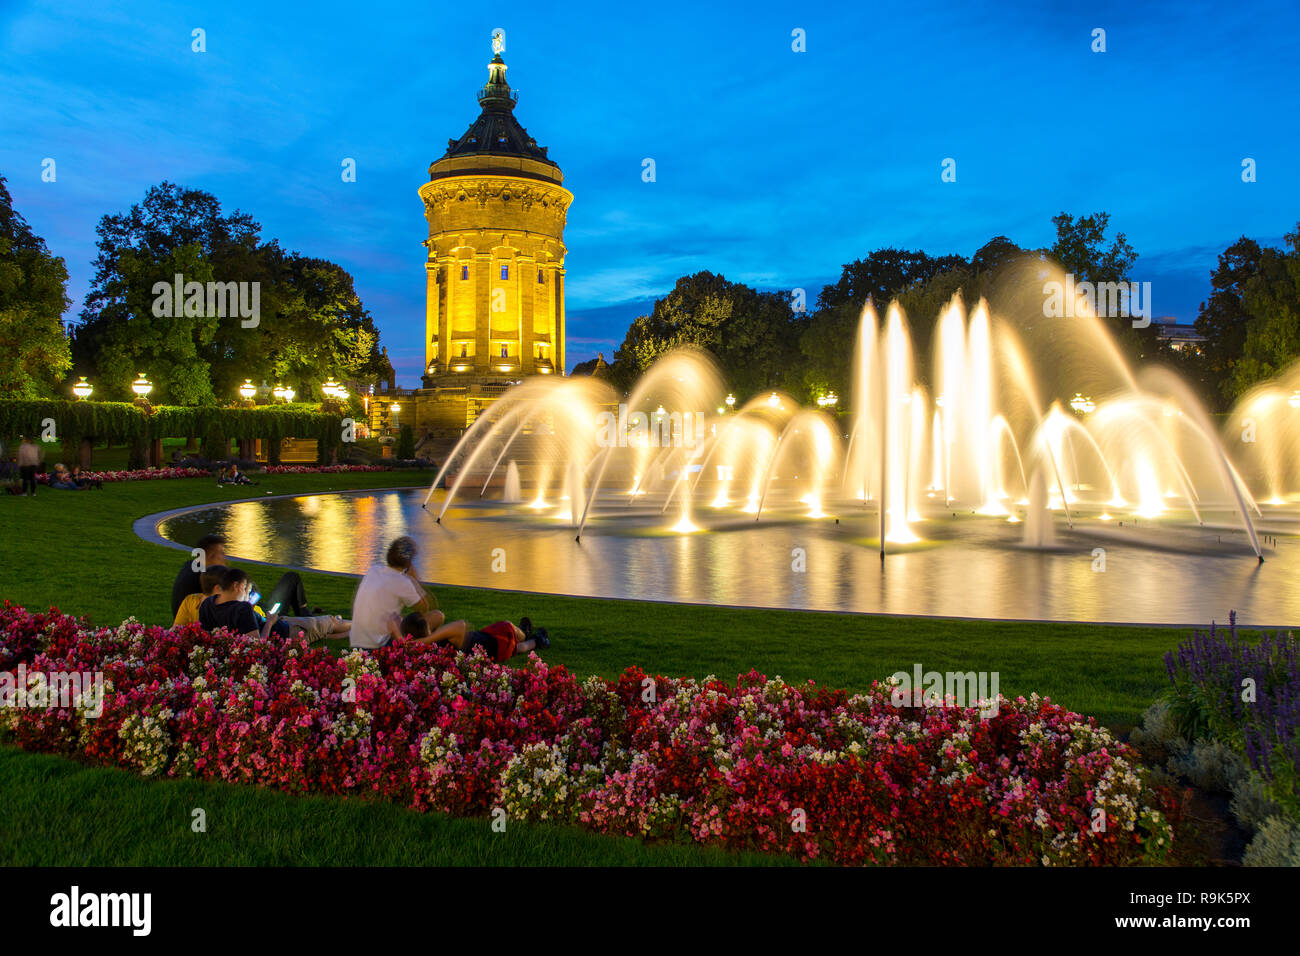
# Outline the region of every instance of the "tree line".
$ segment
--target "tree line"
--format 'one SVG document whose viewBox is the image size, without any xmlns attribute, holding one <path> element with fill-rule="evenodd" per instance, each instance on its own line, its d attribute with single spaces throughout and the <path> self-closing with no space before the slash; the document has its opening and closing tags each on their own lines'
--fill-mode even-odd
<svg viewBox="0 0 1300 956">
<path fill-rule="evenodd" d="M 613 384 L 627 391 L 656 358 L 678 346 L 693 346 L 710 352 L 740 402 L 769 389 L 783 389 L 805 403 L 830 392 L 847 397 L 852 387 L 852 354 L 863 303 L 870 297 L 880 313 L 896 298 L 908 316 L 918 377 L 929 383 L 934 321 L 954 295 L 960 294 L 969 309 L 984 297 L 993 315 L 1014 330 L 1046 401 L 1102 388 L 1105 378 L 1085 325 L 1046 314 L 1044 282 L 1059 275 L 1049 265 L 1093 285 L 1130 282 L 1138 255 L 1123 233 L 1111 233 L 1109 213 L 1074 216 L 1063 212 L 1053 218 L 1056 238 L 1050 248 L 1024 248 L 1005 236 L 993 237 L 969 257 L 884 247 L 844 265 L 837 280 L 822 289 L 812 310 L 802 311 L 790 291 L 761 291 L 706 271 L 679 278 L 673 290 L 633 321 L 606 374 Z M 1103 316 L 1121 355 L 1134 364 L 1163 363 L 1174 367 L 1197 389 L 1210 409 L 1223 411 L 1250 386 L 1271 377 L 1300 355 L 1300 228 L 1279 249 L 1268 248 L 1244 237 L 1225 250 L 1211 276 L 1212 294 L 1200 307 L 1194 327 L 1207 339 L 1198 349 L 1177 350 L 1161 338 L 1158 323 L 1135 329 L 1132 316 Z M 589 372 L 594 361 L 574 369 Z"/>
<path fill-rule="evenodd" d="M 68 381 L 84 374 L 93 381 L 96 400 L 130 400 L 130 383 L 144 370 L 154 385 L 150 400 L 176 406 L 223 405 L 233 401 L 243 381 L 280 383 L 293 388 L 301 400 L 320 399 L 319 386 L 329 378 L 363 381 L 391 379 L 393 372 L 371 316 L 356 293 L 352 276 L 336 263 L 283 249 L 277 240 L 262 240 L 260 224 L 239 210 L 226 214 L 213 194 L 167 182 L 151 187 L 126 213 L 103 215 L 98 225 L 95 273 L 76 325 L 66 334 L 61 315 L 68 306 L 66 266 L 15 210 L 4 180 L 0 175 L 0 345 L 19 361 L 0 367 L 0 393 L 15 398 L 41 398 L 66 393 Z M 236 296 L 214 312 L 210 295 L 162 296 L 162 285 L 171 286 L 179 275 L 183 293 L 188 283 Z M 256 316 L 227 307 L 242 302 L 256 302 Z"/>
</svg>

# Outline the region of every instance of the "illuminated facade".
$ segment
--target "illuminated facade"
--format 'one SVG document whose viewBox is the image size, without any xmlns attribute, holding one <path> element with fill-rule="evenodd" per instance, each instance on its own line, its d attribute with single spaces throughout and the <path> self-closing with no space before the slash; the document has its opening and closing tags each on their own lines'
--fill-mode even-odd
<svg viewBox="0 0 1300 956">
<path fill-rule="evenodd" d="M 572 195 L 563 185 L 563 173 L 513 116 L 517 95 L 506 82 L 501 39 L 494 37 L 488 81 L 477 95 L 482 112 L 458 140 L 449 140 L 447 152 L 429 167 L 429 181 L 419 189 L 428 225 L 427 287 L 424 388 L 477 391 L 535 374 L 565 374 L 564 226 Z"/>
</svg>

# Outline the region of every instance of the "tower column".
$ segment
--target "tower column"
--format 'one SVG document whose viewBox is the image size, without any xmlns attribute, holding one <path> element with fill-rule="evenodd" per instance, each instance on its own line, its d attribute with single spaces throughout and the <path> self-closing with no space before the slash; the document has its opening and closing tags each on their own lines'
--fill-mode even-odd
<svg viewBox="0 0 1300 956">
<path fill-rule="evenodd" d="M 491 373 L 491 339 L 492 333 L 491 290 L 490 271 L 493 265 L 490 253 L 480 253 L 477 248 L 472 273 L 475 283 L 474 295 L 475 329 L 475 348 L 476 354 L 474 367 L 477 374 L 484 375 Z"/>
</svg>

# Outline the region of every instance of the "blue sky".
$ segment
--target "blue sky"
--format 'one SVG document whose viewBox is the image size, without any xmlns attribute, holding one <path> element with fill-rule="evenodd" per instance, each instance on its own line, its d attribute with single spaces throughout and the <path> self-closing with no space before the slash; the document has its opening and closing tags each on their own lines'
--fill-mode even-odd
<svg viewBox="0 0 1300 956">
<path fill-rule="evenodd" d="M 416 385 L 422 358 L 425 223 L 416 193 L 431 163 L 475 118 L 494 28 L 506 30 L 508 79 L 521 94 L 516 116 L 560 165 L 575 196 L 566 229 L 570 365 L 620 343 L 629 320 L 682 275 L 705 268 L 763 288 L 807 288 L 810 297 L 848 261 L 889 245 L 968 255 L 997 233 L 1030 247 L 1051 243 L 1051 215 L 1106 210 L 1141 255 L 1132 278 L 1153 283 L 1154 312 L 1192 320 L 1218 253 L 1241 234 L 1276 244 L 1300 219 L 1300 90 L 1294 47 L 1300 15 L 1295 4 L 1111 3 L 706 4 L 516 4 L 344 3 L 132 3 L 128 12 L 103 3 L 0 3 L 0 167 L 20 212 L 68 264 L 75 315 L 88 287 L 98 218 L 124 210 L 162 179 L 212 191 L 227 209 L 244 209 L 287 248 L 339 262 L 352 273 L 405 385 Z M 1257 160 L 1258 182 L 1240 181 L 1244 157 Z M 1107 53 L 1091 53 L 1091 31 L 1106 29 Z M 957 182 L 940 182 L 941 162 L 957 159 Z M 357 160 L 357 182 L 340 180 L 343 158 Z M 207 53 L 191 52 L 192 29 L 205 29 Z M 45 157 L 57 162 L 57 181 L 40 181 Z M 795 28 L 806 30 L 807 53 L 790 49 Z M 641 181 L 645 157 L 656 161 L 657 182 Z"/>
</svg>

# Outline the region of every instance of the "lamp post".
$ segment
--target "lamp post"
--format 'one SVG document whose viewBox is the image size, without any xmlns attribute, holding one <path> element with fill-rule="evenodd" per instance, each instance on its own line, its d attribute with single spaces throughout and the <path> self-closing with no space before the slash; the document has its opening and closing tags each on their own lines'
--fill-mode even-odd
<svg viewBox="0 0 1300 956">
<path fill-rule="evenodd" d="M 348 396 L 347 390 L 341 385 L 331 378 L 322 385 L 322 392 L 324 396 L 323 406 L 327 411 L 342 412 L 342 407 Z"/>
<path fill-rule="evenodd" d="M 83 436 L 80 442 L 79 463 L 83 471 L 89 471 L 91 464 L 92 443 L 90 438 Z M 88 382 L 85 376 L 81 376 L 78 382 L 72 386 L 72 392 L 80 402 L 89 398 L 93 391 L 93 387 Z"/>
<path fill-rule="evenodd" d="M 258 389 L 252 383 L 250 379 L 246 379 L 244 383 L 238 387 L 238 392 L 246 405 L 251 406 L 254 404 L 254 397 Z"/>
<path fill-rule="evenodd" d="M 131 388 L 136 397 L 133 403 L 147 416 L 153 415 L 153 409 L 148 397 L 152 390 L 153 386 L 142 371 L 138 378 L 131 384 Z M 161 439 L 150 440 L 145 438 L 137 441 L 137 452 L 144 463 L 150 466 L 162 465 Z"/>
<path fill-rule="evenodd" d="M 149 407 L 148 395 L 152 392 L 153 384 L 147 379 L 142 371 L 139 376 L 131 385 L 131 389 L 136 396 L 135 404 L 145 407 Z"/>
<path fill-rule="evenodd" d="M 726 398 L 725 401 L 728 411 L 734 411 L 734 407 L 736 403 L 736 398 L 734 395 L 729 393 Z"/>
<path fill-rule="evenodd" d="M 1072 409 L 1079 415 L 1084 415 L 1092 413 L 1096 409 L 1096 404 L 1091 397 L 1087 397 L 1076 391 L 1076 394 L 1069 404 Z"/>
</svg>

